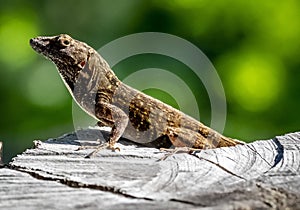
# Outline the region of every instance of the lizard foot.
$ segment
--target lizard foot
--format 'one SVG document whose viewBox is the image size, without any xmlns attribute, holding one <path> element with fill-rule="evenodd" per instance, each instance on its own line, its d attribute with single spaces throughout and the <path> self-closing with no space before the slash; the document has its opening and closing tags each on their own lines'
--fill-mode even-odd
<svg viewBox="0 0 300 210">
<path fill-rule="evenodd" d="M 160 148 L 160 151 L 166 152 L 169 154 L 165 154 L 160 160 L 164 160 L 173 155 L 177 153 L 186 153 L 191 154 L 191 153 L 196 151 L 200 151 L 203 149 L 199 149 L 187 147 L 175 147 L 174 149 L 162 148 Z"/>
<path fill-rule="evenodd" d="M 111 145 L 107 142 L 108 143 L 104 143 L 96 146 L 80 146 L 80 147 L 76 149 L 76 151 L 88 149 L 94 149 L 94 151 L 93 151 L 87 155 L 86 154 L 85 158 L 90 158 L 103 149 L 111 149 L 113 151 L 120 151 L 120 148 L 119 147 L 115 147 Z"/>
</svg>

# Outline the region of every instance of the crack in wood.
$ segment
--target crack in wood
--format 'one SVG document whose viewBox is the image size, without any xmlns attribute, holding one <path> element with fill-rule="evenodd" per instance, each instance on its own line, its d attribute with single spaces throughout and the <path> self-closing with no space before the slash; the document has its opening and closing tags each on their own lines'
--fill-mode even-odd
<svg viewBox="0 0 300 210">
<path fill-rule="evenodd" d="M 273 168 L 283 159 L 284 155 L 284 148 L 283 146 L 277 138 L 276 137 L 271 140 L 275 143 L 275 145 L 278 147 L 276 148 L 277 154 L 274 159 L 274 163 L 272 167 L 270 168 Z"/>
<path fill-rule="evenodd" d="M 246 148 L 247 147 L 253 152 L 257 155 L 266 163 L 267 163 L 267 166 L 268 164 L 271 168 L 271 164 L 263 157 L 261 155 L 258 151 L 257 153 L 257 149 L 256 151 L 255 149 L 250 147 L 249 145 L 245 144 Z"/>
<path fill-rule="evenodd" d="M 224 171 L 232 175 L 233 176 L 234 176 L 243 180 L 247 181 L 247 179 L 237 174 L 236 174 L 223 166 L 218 163 L 215 162 L 210 160 L 203 157 L 198 156 L 193 153 L 192 155 L 193 155 L 198 158 L 201 159 L 202 159 L 218 167 Z"/>
<path fill-rule="evenodd" d="M 171 201 L 181 203 L 193 205 L 195 205 L 199 207 L 208 207 L 206 205 L 198 204 L 200 203 L 185 200 L 177 199 L 173 198 L 169 200 Z"/>
<path fill-rule="evenodd" d="M 87 184 L 81 183 L 77 181 L 69 180 L 64 177 L 63 178 L 55 177 L 57 178 L 46 177 L 33 171 L 28 171 L 31 169 L 13 166 L 8 167 L 13 170 L 15 170 L 26 173 L 30 175 L 34 178 L 41 180 L 50 181 L 58 181 L 62 184 L 73 188 L 85 188 L 103 191 L 105 192 L 109 192 L 115 194 L 126 197 L 127 198 L 138 199 L 142 200 L 153 201 L 154 200 L 146 197 L 138 197 L 128 194 L 127 194 L 119 189 L 117 189 L 114 187 L 105 186 L 94 184 Z M 50 173 L 45 171 L 39 170 L 40 171 L 48 174 L 52 174 Z M 34 169 L 34 170 L 38 171 L 35 169 Z"/>
</svg>

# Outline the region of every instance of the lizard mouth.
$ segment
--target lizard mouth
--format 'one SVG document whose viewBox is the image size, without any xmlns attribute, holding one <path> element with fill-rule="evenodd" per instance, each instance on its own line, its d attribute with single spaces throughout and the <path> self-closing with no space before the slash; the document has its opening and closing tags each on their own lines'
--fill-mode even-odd
<svg viewBox="0 0 300 210">
<path fill-rule="evenodd" d="M 38 38 L 34 38 L 30 39 L 30 44 L 33 49 L 37 52 L 39 53 L 43 53 L 46 49 L 46 48 L 49 43 L 48 41 L 41 40 L 38 36 Z"/>
<path fill-rule="evenodd" d="M 51 50 L 50 43 L 50 38 L 53 38 L 51 37 L 46 37 L 41 36 L 34 38 L 30 39 L 30 44 L 31 46 L 37 53 L 41 54 L 48 59 L 53 60 L 54 62 L 55 58 L 53 55 L 54 53 L 52 48 Z"/>
</svg>

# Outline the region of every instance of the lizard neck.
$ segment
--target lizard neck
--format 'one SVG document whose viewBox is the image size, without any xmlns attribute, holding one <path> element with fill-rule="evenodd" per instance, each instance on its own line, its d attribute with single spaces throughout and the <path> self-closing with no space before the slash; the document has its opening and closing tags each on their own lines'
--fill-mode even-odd
<svg viewBox="0 0 300 210">
<path fill-rule="evenodd" d="M 117 77 L 103 58 L 96 52 L 91 52 L 89 58 L 86 63 L 83 69 L 80 70 L 76 76 L 74 82 L 70 84 L 73 85 L 73 89 L 71 88 L 71 94 L 77 103 L 84 109 L 89 113 L 93 113 L 95 108 L 96 103 L 103 102 L 110 102 L 114 96 L 116 89 L 121 85 L 121 81 Z"/>
<path fill-rule="evenodd" d="M 60 64 L 56 64 L 59 72 L 59 74 L 64 82 L 69 91 L 72 92 L 74 91 L 75 84 L 78 77 L 79 76 L 80 68 L 75 66 L 73 67 L 72 67 L 68 65 L 64 65 L 63 63 L 58 63 Z"/>
</svg>

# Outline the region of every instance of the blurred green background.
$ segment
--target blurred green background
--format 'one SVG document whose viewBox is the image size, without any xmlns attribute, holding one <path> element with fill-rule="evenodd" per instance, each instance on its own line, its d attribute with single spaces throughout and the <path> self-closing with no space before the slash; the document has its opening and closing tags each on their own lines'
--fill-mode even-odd
<svg viewBox="0 0 300 210">
<path fill-rule="evenodd" d="M 37 1 L 0 0 L 0 92 L 1 96 L 0 113 L 1 119 L 0 140 L 4 142 L 4 161 L 8 161 L 12 157 L 30 147 L 34 139 L 45 139 L 58 136 L 74 129 L 72 119 L 72 101 L 53 64 L 36 54 L 29 46 L 29 39 L 39 35 L 52 35 L 67 33 L 78 39 L 85 41 L 96 49 L 117 38 L 134 33 L 150 31 L 169 33 L 184 38 L 199 47 L 213 63 L 223 83 L 227 100 L 227 120 L 224 134 L 247 142 L 258 139 L 266 139 L 285 133 L 299 130 L 300 120 L 299 114 L 300 100 L 299 94 L 300 62 L 299 56 L 300 48 L 300 1 L 293 0 L 281 1 L 272 1 L 204 0 L 143 1 L 137 0 L 124 1 L 94 0 L 63 1 L 53 0 Z M 141 55 L 129 58 L 116 65 L 114 69 L 121 79 L 132 72 L 144 68 L 156 67 L 166 69 L 184 77 L 183 72 L 187 72 L 187 80 L 192 81 L 189 85 L 197 97 L 202 122 L 210 124 L 210 104 L 206 91 L 200 81 L 192 79 L 186 66 L 178 61 L 160 55 Z M 147 92 L 176 106 L 175 101 L 162 91 L 148 90 Z"/>
</svg>

